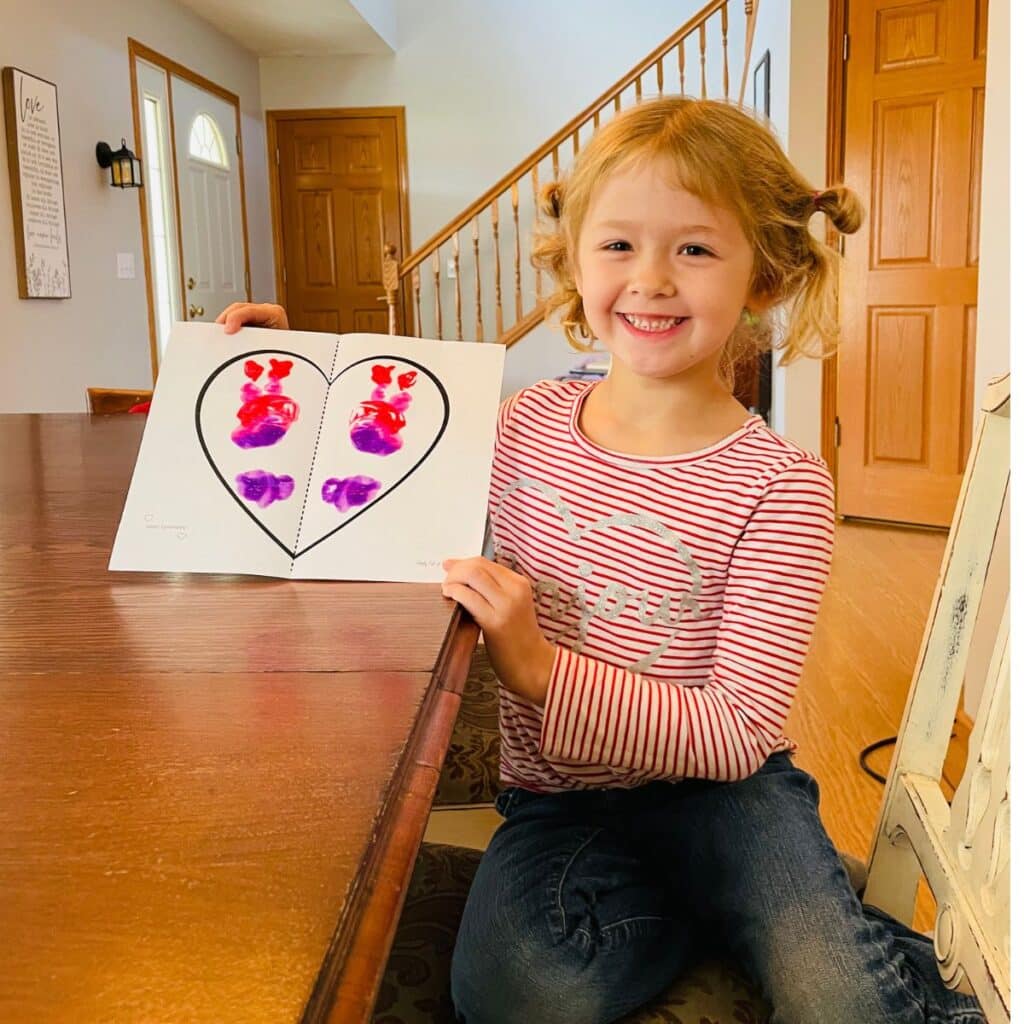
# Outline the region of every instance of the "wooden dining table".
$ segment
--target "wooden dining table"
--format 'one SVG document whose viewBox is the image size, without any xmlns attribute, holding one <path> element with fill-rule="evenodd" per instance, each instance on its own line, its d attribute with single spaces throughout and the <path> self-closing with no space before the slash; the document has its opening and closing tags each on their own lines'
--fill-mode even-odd
<svg viewBox="0 0 1024 1024">
<path fill-rule="evenodd" d="M 433 584 L 298 582 L 245 576 L 108 572 L 107 565 L 144 425 L 144 416 L 0 415 L 0 978 L 0 1022 L 357 1022 L 369 1020 L 479 632 Z"/>
</svg>

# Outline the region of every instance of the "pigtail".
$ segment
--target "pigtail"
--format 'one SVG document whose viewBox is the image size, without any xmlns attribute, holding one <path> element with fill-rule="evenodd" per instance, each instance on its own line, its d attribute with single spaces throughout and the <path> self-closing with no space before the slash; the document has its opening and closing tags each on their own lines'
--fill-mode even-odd
<svg viewBox="0 0 1024 1024">
<path fill-rule="evenodd" d="M 779 364 L 784 367 L 802 356 L 814 358 L 826 358 L 835 352 L 839 344 L 838 305 L 838 252 L 809 236 L 806 258 L 796 289 L 789 302 L 790 314 Z"/>
<path fill-rule="evenodd" d="M 824 358 L 834 354 L 839 344 L 838 299 L 839 255 L 835 250 L 819 241 L 803 227 L 803 252 L 780 295 L 787 300 L 790 312 L 780 363 L 785 366 L 802 356 Z M 835 185 L 811 195 L 811 214 L 819 209 L 842 235 L 852 233 L 859 229 L 864 219 L 864 209 L 857 195 L 845 185 Z"/>
<path fill-rule="evenodd" d="M 534 268 L 548 273 L 554 282 L 555 290 L 545 303 L 545 317 L 549 318 L 561 310 L 560 325 L 570 346 L 577 351 L 591 351 L 593 347 L 593 335 L 584 313 L 582 298 L 576 288 L 570 257 L 570 236 L 564 213 L 563 184 L 557 181 L 547 183 L 538 191 L 538 211 L 548 220 L 554 222 L 549 231 L 539 230 L 535 233 L 530 262 Z"/>
<path fill-rule="evenodd" d="M 850 234 L 856 232 L 862 224 L 864 215 L 863 207 L 859 199 L 853 191 L 842 185 L 837 185 L 813 194 L 812 202 L 813 210 L 821 210 L 841 234 Z"/>
<path fill-rule="evenodd" d="M 557 221 L 561 217 L 562 197 L 563 188 L 561 182 L 553 181 L 542 186 L 539 195 L 539 208 L 541 213 L 551 220 Z"/>
</svg>

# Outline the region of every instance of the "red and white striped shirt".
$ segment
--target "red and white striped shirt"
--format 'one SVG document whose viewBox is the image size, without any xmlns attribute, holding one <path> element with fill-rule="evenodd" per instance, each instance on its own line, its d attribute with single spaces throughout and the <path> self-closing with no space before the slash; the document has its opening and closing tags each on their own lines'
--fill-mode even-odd
<svg viewBox="0 0 1024 1024">
<path fill-rule="evenodd" d="M 501 407 L 490 495 L 490 512 L 496 559 L 531 579 L 539 625 L 557 651 L 544 709 L 500 688 L 502 782 L 541 791 L 634 786 L 656 779 L 704 778 L 735 781 L 754 773 L 771 753 L 796 747 L 781 734 L 799 680 L 830 565 L 834 528 L 833 482 L 824 462 L 774 432 L 757 416 L 709 448 L 681 455 L 658 457 L 625 456 L 605 450 L 587 439 L 578 428 L 579 410 L 593 383 L 544 381 L 512 396 Z"/>
</svg>

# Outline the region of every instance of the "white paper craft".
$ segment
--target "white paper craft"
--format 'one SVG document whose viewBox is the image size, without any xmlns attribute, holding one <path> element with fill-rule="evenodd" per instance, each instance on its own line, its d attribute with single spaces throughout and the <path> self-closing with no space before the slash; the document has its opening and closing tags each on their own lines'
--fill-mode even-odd
<svg viewBox="0 0 1024 1024">
<path fill-rule="evenodd" d="M 172 329 L 109 566 L 113 570 L 243 573 L 294 578 L 429 582 L 443 580 L 442 560 L 480 554 L 485 531 L 487 494 L 505 349 L 501 345 L 430 341 L 373 334 L 332 335 L 247 328 L 230 337 L 214 324 L 176 324 Z"/>
</svg>

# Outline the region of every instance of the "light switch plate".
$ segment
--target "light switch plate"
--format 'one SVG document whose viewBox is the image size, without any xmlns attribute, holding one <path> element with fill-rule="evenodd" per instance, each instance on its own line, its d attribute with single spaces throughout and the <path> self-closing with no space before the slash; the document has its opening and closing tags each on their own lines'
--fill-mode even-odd
<svg viewBox="0 0 1024 1024">
<path fill-rule="evenodd" d="M 131 252 L 119 252 L 117 255 L 117 275 L 119 279 L 134 279 L 136 275 L 135 270 L 135 255 Z"/>
</svg>

